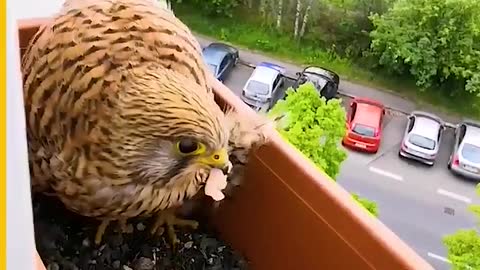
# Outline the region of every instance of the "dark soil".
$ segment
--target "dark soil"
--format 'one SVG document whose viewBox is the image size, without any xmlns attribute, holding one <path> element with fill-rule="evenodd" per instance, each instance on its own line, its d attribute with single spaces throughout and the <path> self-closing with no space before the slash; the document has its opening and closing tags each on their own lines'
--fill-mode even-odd
<svg viewBox="0 0 480 270">
<path fill-rule="evenodd" d="M 214 233 L 201 225 L 199 229 L 191 232 L 177 230 L 177 236 L 181 242 L 177 246 L 177 251 L 173 251 L 167 243 L 167 236 L 157 237 L 152 237 L 148 231 L 149 225 L 144 221 L 132 221 L 136 231 L 130 234 L 122 234 L 118 232 L 116 223 L 112 223 L 103 237 L 103 242 L 98 247 L 94 243 L 94 236 L 99 222 L 75 214 L 67 210 L 55 199 L 43 196 L 36 196 L 33 201 L 35 225 L 35 233 L 37 249 L 48 270 L 75 270 L 79 269 L 92 270 L 114 269 L 127 270 L 175 270 L 179 269 L 192 270 L 218 270 L 222 269 L 241 270 L 248 269 L 247 262 L 227 245 L 215 237 Z"/>
</svg>

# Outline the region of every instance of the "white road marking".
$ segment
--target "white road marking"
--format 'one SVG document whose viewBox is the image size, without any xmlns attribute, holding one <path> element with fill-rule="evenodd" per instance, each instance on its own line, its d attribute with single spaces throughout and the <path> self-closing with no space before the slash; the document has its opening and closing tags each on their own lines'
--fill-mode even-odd
<svg viewBox="0 0 480 270">
<path fill-rule="evenodd" d="M 398 181 L 404 181 L 402 176 L 394 174 L 384 170 L 374 167 L 370 166 L 369 169 L 372 172 L 388 177 Z"/>
<path fill-rule="evenodd" d="M 432 258 L 442 261 L 446 263 L 451 263 L 450 260 L 449 260 L 446 258 L 442 256 L 429 252 L 428 251 L 427 255 Z"/>
<path fill-rule="evenodd" d="M 451 261 L 444 257 L 430 252 L 428 252 L 427 255 L 432 258 L 439 260 L 446 263 L 451 264 Z M 473 269 L 473 268 L 468 265 L 464 264 L 463 266 L 464 266 L 468 269 L 474 270 Z"/>
<path fill-rule="evenodd" d="M 440 188 L 438 190 L 437 188 L 437 193 L 451 198 L 454 199 L 464 202 L 468 204 L 472 203 L 472 200 L 469 198 L 462 195 L 457 194 Z"/>
</svg>

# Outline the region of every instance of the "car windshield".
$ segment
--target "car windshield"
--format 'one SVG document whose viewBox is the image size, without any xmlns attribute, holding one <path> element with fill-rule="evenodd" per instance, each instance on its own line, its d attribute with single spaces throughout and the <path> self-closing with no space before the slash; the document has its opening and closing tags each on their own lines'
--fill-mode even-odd
<svg viewBox="0 0 480 270">
<path fill-rule="evenodd" d="M 209 69 L 210 69 L 213 74 L 217 74 L 216 73 L 217 66 L 212 64 L 210 64 L 208 63 L 207 65 Z"/>
<path fill-rule="evenodd" d="M 306 73 L 307 74 L 305 74 L 309 81 L 311 81 L 318 90 L 322 90 L 325 85 L 326 85 L 327 81 L 323 78 L 319 77 L 319 76 Z"/>
<path fill-rule="evenodd" d="M 375 135 L 375 128 L 368 126 L 359 124 L 355 124 L 354 128 L 351 130 L 357 134 L 364 136 L 370 137 L 374 137 Z"/>
<path fill-rule="evenodd" d="M 253 80 L 251 80 L 246 87 L 248 91 L 253 92 L 260 94 L 265 95 L 269 93 L 269 86 L 268 84 Z"/>
<path fill-rule="evenodd" d="M 426 149 L 431 150 L 435 149 L 436 142 L 433 140 L 417 134 L 411 134 L 408 140 L 410 143 L 416 146 Z"/>
<path fill-rule="evenodd" d="M 465 143 L 461 151 L 461 155 L 467 160 L 474 163 L 480 163 L 480 147 L 467 143 Z"/>
</svg>

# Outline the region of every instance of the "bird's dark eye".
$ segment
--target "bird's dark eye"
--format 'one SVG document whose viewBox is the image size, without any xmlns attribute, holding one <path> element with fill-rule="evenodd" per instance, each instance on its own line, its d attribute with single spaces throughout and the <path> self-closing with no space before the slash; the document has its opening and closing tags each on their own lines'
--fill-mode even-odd
<svg viewBox="0 0 480 270">
<path fill-rule="evenodd" d="M 196 151 L 199 147 L 198 143 L 195 141 L 191 139 L 182 139 L 178 144 L 178 148 L 181 153 L 185 154 L 189 154 Z"/>
</svg>

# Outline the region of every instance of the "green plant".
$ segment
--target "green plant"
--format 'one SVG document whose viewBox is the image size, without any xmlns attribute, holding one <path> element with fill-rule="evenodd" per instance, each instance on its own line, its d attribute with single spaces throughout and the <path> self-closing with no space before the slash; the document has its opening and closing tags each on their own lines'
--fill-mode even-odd
<svg viewBox="0 0 480 270">
<path fill-rule="evenodd" d="M 283 117 L 278 124 L 280 134 L 323 171 L 334 181 L 339 172 L 340 166 L 347 156 L 346 152 L 340 147 L 340 143 L 346 131 L 345 123 L 346 119 L 345 112 L 341 106 L 339 99 L 333 99 L 327 102 L 324 97 L 320 96 L 312 83 L 305 83 L 296 90 L 289 88 L 286 93 L 286 98 L 277 102 L 267 115 L 272 118 Z M 357 194 L 352 194 L 353 198 L 374 216 L 378 217 L 378 209 L 376 203 L 367 199 L 359 197 Z"/>
<path fill-rule="evenodd" d="M 447 248 L 448 258 L 451 262 L 454 270 L 465 270 L 480 269 L 480 234 L 477 227 L 476 229 L 465 230 L 465 229 L 460 230 L 453 234 L 445 236 L 443 240 L 444 244 Z M 478 219 L 480 227 L 480 205 L 470 205 L 469 209 Z M 477 187 L 477 193 L 480 197 L 480 183 Z"/>
<path fill-rule="evenodd" d="M 373 216 L 378 217 L 378 207 L 377 203 L 368 199 L 361 197 L 357 194 L 356 193 L 352 193 L 352 197 L 363 206 L 366 210 L 373 215 Z"/>
<path fill-rule="evenodd" d="M 296 147 L 328 175 L 332 178 L 335 178 L 339 172 L 340 165 L 347 157 L 346 152 L 339 145 L 346 131 L 345 122 L 346 116 L 339 99 L 333 99 L 327 102 L 324 97 L 320 96 L 312 83 L 307 83 L 300 86 L 296 91 L 292 87 L 287 90 L 285 99 L 278 101 L 270 111 L 268 116 L 275 117 L 284 116 L 284 120 L 279 131 L 283 135 Z"/>
</svg>

